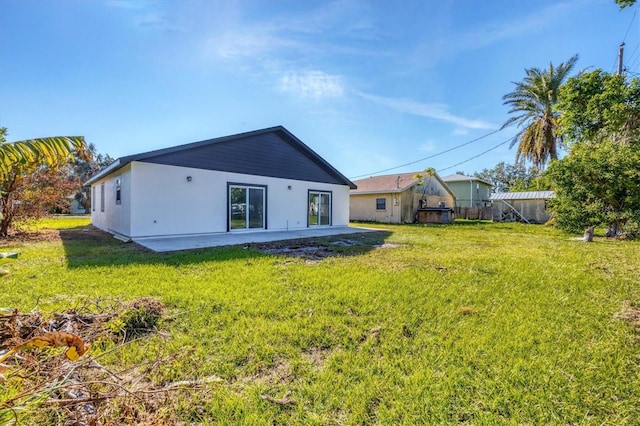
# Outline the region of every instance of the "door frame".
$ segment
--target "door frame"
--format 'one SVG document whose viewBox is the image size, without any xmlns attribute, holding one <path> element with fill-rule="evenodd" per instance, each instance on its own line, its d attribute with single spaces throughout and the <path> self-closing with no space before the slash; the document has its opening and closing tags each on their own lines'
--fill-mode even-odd
<svg viewBox="0 0 640 426">
<path fill-rule="evenodd" d="M 227 232 L 259 231 L 268 229 L 268 186 L 266 185 L 237 182 L 227 182 L 226 206 L 227 228 Z M 243 187 L 247 189 L 253 188 L 255 189 L 263 189 L 263 214 L 264 228 L 253 228 L 231 229 L 231 187 Z"/>
<path fill-rule="evenodd" d="M 332 226 L 333 218 L 333 191 L 329 190 L 320 190 L 308 189 L 306 200 L 306 217 L 307 227 L 315 227 L 328 226 Z M 312 193 L 319 194 L 329 194 L 329 222 L 327 225 L 323 225 L 317 224 L 313 225 L 309 223 L 309 198 Z"/>
</svg>

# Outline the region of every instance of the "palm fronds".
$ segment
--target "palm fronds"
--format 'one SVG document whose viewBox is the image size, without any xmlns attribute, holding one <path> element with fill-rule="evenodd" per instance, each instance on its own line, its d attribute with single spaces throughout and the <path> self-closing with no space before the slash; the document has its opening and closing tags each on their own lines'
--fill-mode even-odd
<svg viewBox="0 0 640 426">
<path fill-rule="evenodd" d="M 576 63 L 579 56 L 575 55 L 566 62 L 555 67 L 551 63 L 548 69 L 531 68 L 525 70 L 526 75 L 522 82 L 514 82 L 516 90 L 503 96 L 504 104 L 510 106 L 509 114 L 518 114 L 511 117 L 503 124 L 502 129 L 514 124 L 521 129 L 515 136 L 510 146 L 518 145 L 516 161 L 528 160 L 541 169 L 549 159 L 556 159 L 558 154 L 558 148 L 562 143 L 562 139 L 558 134 L 558 116 L 554 108 L 558 100 L 559 89 Z"/>
</svg>

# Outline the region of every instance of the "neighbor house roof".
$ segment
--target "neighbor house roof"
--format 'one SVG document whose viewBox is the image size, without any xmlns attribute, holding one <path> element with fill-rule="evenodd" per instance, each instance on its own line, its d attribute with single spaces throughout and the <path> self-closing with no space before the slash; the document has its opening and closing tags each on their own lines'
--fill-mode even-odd
<svg viewBox="0 0 640 426">
<path fill-rule="evenodd" d="M 395 193 L 402 192 L 412 186 L 420 180 L 415 177 L 416 173 L 404 173 L 402 174 L 396 174 L 376 176 L 362 179 L 354 181 L 354 183 L 358 188 L 351 191 L 352 194 L 359 193 Z"/>
<path fill-rule="evenodd" d="M 217 170 L 229 172 L 346 185 L 353 189 L 357 188 L 354 184 L 315 152 L 282 126 L 275 127 L 201 141 L 118 158 L 109 166 L 89 179 L 85 184 L 89 185 L 127 165 L 135 161 L 211 170 Z"/>
<path fill-rule="evenodd" d="M 424 172 L 407 173 L 384 175 L 371 177 L 354 181 L 357 188 L 350 191 L 351 195 L 366 194 L 389 193 L 398 193 L 403 192 L 418 183 L 422 179 L 414 177 L 418 174 L 424 174 Z M 439 175 L 435 174 L 433 177 L 438 181 L 445 190 L 449 192 L 451 196 L 456 197 Z"/>
<path fill-rule="evenodd" d="M 504 192 L 491 194 L 490 200 L 530 200 L 547 199 L 555 197 L 555 191 L 530 191 L 528 192 Z"/>
<path fill-rule="evenodd" d="M 478 178 L 474 176 L 468 176 L 460 174 L 453 174 L 451 175 L 445 176 L 441 179 L 445 182 L 463 182 L 461 181 L 467 182 L 471 181 L 476 182 L 480 182 L 490 186 L 494 185 L 482 179 Z"/>
</svg>

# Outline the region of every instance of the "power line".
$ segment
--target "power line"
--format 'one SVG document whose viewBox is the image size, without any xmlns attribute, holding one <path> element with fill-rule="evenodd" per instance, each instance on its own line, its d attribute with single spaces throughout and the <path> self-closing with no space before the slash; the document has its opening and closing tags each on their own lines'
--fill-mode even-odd
<svg viewBox="0 0 640 426">
<path fill-rule="evenodd" d="M 356 179 L 361 177 L 370 176 L 376 175 L 382 173 L 400 168 L 430 159 L 444 154 L 478 141 L 499 132 L 505 128 L 501 128 L 472 140 L 435 154 L 407 163 L 389 168 L 370 173 L 360 175 L 356 176 L 350 177 L 350 179 Z M 512 138 L 508 139 L 511 140 Z"/>
<path fill-rule="evenodd" d="M 453 165 L 446 168 L 437 170 L 438 173 L 445 171 L 458 166 L 465 163 L 477 158 L 491 151 L 496 149 L 501 146 L 511 141 L 514 138 L 510 138 L 506 140 L 485 151 L 470 158 Z"/>
<path fill-rule="evenodd" d="M 640 57 L 635 55 L 638 51 L 639 46 L 640 48 L 640 43 L 636 43 L 636 45 L 634 49 L 630 55 L 629 54 L 628 64 L 625 68 L 629 69 L 633 69 L 639 58 Z"/>
<path fill-rule="evenodd" d="M 623 42 L 627 41 L 626 40 L 626 38 L 630 30 L 632 25 L 636 18 L 637 12 L 637 8 L 635 11 L 634 9 L 634 14 L 631 21 L 630 22 L 625 34 L 623 38 Z"/>
</svg>

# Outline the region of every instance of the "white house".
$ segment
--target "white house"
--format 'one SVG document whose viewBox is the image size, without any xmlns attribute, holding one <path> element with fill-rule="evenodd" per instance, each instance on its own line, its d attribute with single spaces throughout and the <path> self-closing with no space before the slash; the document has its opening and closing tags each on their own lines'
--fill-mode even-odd
<svg viewBox="0 0 640 426">
<path fill-rule="evenodd" d="M 185 235 L 299 229 L 319 227 L 347 226 L 349 222 L 349 191 L 356 186 L 348 179 L 282 126 L 278 126 L 119 158 L 105 169 L 87 181 L 91 188 L 92 201 L 91 216 L 93 225 L 120 238 L 131 239 L 154 236 Z"/>
</svg>

